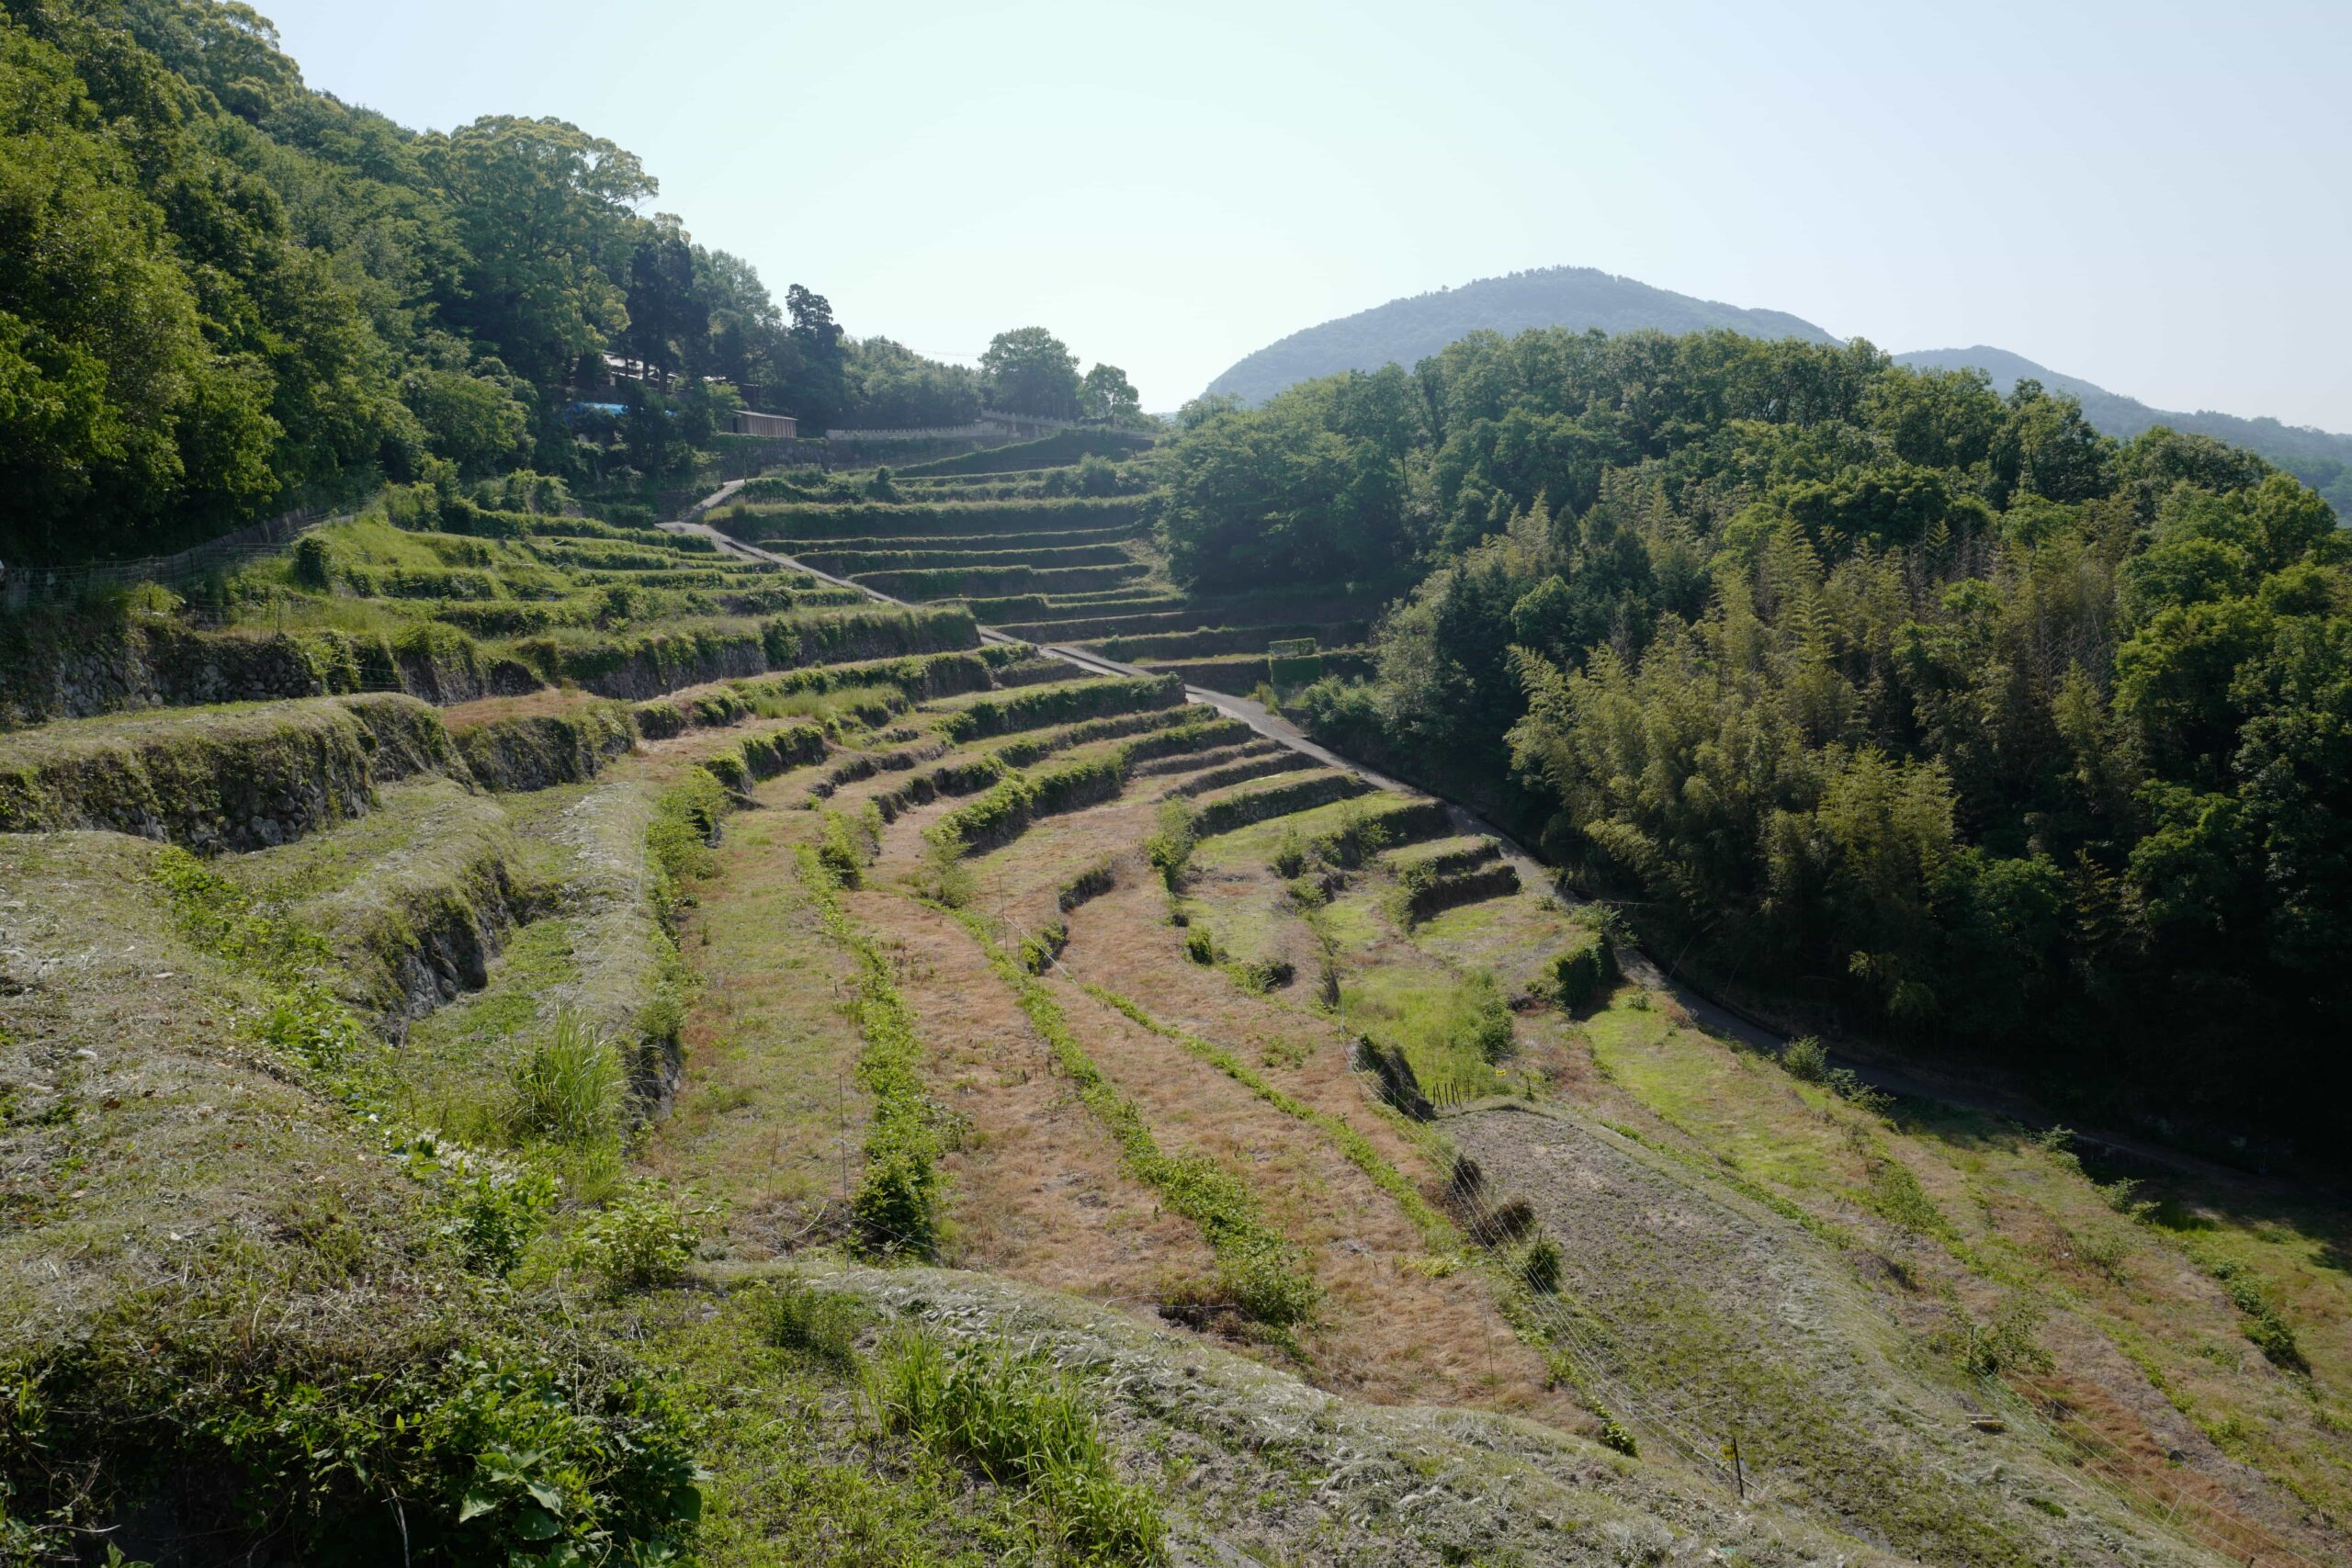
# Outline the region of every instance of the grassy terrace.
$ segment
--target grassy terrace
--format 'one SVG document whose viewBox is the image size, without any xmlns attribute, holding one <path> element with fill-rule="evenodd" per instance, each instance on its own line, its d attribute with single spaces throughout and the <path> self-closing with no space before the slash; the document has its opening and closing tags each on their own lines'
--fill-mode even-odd
<svg viewBox="0 0 2352 1568">
<path fill-rule="evenodd" d="M 1861 1094 L 1796 1051 L 1783 1062 L 1705 1033 L 1666 995 L 1618 978 L 1601 919 L 1428 800 L 1377 793 L 1182 699 L 1175 679 L 1102 680 L 973 638 L 975 619 L 1251 689 L 1271 638 L 1319 633 L 1340 660 L 1378 605 L 1313 596 L 1194 600 L 1169 582 L 1132 520 L 1139 498 L 1054 496 L 1080 454 L 1071 444 L 893 477 L 900 502 L 862 502 L 864 475 L 752 486 L 734 523 L 865 570 L 989 570 L 1047 552 L 1114 550 L 1141 578 L 1120 587 L 972 596 L 885 615 L 658 535 L 544 518 L 479 536 L 350 525 L 240 575 L 222 626 L 147 597 L 95 631 L 137 651 L 141 713 L 38 721 L 83 699 L 14 664 L 0 776 L 0 1156 L 12 1174 L 0 1244 L 0 1381 L 43 1389 L 41 1442 L 105 1461 L 98 1489 L 79 1495 L 0 1416 L 8 1517 L 66 1532 L 111 1517 L 232 1530 L 249 1506 L 293 1542 L 337 1523 L 362 1555 L 396 1553 L 376 1475 L 431 1529 L 595 1531 L 721 1562 L 1116 1561 L 2203 1564 L 2341 1561 L 2352 1496 L 2352 1298 L 2340 1213 L 2256 1184 L 2127 1179 L 1988 1117 Z M 503 1468 L 424 1437 L 487 1421 Z M 182 1471 L 221 1478 L 209 1499 L 154 1481 Z"/>
</svg>

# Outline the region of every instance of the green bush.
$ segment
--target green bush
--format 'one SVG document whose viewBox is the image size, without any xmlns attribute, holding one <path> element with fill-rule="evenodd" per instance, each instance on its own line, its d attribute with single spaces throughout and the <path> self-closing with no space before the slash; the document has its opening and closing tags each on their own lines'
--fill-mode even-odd
<svg viewBox="0 0 2352 1568">
<path fill-rule="evenodd" d="M 1170 678 L 1145 677 L 1089 682 L 1073 685 L 1019 690 L 1004 696 L 983 698 L 947 716 L 940 732 L 959 742 L 989 736 L 1143 710 L 1173 708 L 1183 703 L 1182 683 Z"/>
<path fill-rule="evenodd" d="M 1530 1290 L 1545 1294 L 1555 1293 L 1558 1291 L 1562 1264 L 1562 1255 L 1558 1244 L 1547 1235 L 1538 1234 L 1521 1249 L 1516 1264 L 1516 1271 Z"/>
<path fill-rule="evenodd" d="M 1780 1066 L 1792 1077 L 1804 1082 L 1819 1084 L 1826 1080 L 1830 1071 L 1827 1055 L 1821 1042 L 1814 1036 L 1804 1036 L 1789 1041 L 1780 1055 Z"/>
<path fill-rule="evenodd" d="M 707 519 L 722 532 L 747 542 L 864 537 L 978 536 L 1102 529 L 1132 525 L 1144 518 L 1144 502 L 1136 498 L 1069 498 L 1014 502 L 922 502 L 905 504 L 842 503 L 729 504 L 714 509 Z"/>
<path fill-rule="evenodd" d="M 1036 934 L 1023 940 L 1020 948 L 1020 957 L 1023 968 L 1032 975 L 1043 975 L 1057 959 L 1069 942 L 1069 929 L 1066 922 L 1058 919 L 1050 922 Z"/>
<path fill-rule="evenodd" d="M 438 1201 L 444 1219 L 443 1231 L 468 1268 L 499 1278 L 512 1271 L 558 1201 L 560 1190 L 553 1176 L 537 1169 L 502 1170 L 483 1163 L 450 1182 Z"/>
<path fill-rule="evenodd" d="M 1173 797 L 1160 804 L 1155 831 L 1147 840 L 1144 847 L 1147 861 L 1159 875 L 1170 893 L 1179 892 L 1197 842 L 1196 811 L 1186 802 Z"/>
<path fill-rule="evenodd" d="M 1596 931 L 1586 943 L 1557 955 L 1551 963 L 1549 979 L 1552 995 L 1561 1007 L 1575 1010 L 1590 1005 L 1619 976 L 1611 945 L 1604 935 Z"/>
<path fill-rule="evenodd" d="M 1069 812 L 1115 797 L 1125 784 L 1129 765 L 1123 752 L 1066 763 L 1034 774 L 1016 774 L 1001 781 L 985 794 L 927 828 L 926 836 L 932 842 L 960 844 L 967 853 L 1001 846 L 1018 837 L 1036 818 Z"/>
<path fill-rule="evenodd" d="M 682 1278 L 717 1211 L 697 1201 L 692 1188 L 680 1194 L 656 1179 L 643 1179 L 634 1181 L 583 1224 L 571 1240 L 571 1258 L 614 1292 L 671 1285 Z"/>
</svg>

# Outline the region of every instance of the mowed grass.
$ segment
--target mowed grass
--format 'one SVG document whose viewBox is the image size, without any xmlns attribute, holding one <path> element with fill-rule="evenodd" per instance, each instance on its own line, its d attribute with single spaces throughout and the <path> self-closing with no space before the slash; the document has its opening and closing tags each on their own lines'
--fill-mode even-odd
<svg viewBox="0 0 2352 1568">
<path fill-rule="evenodd" d="M 764 809 L 739 812 L 730 819 L 716 853 L 716 874 L 698 883 L 681 931 L 681 954 L 697 977 L 683 1032 L 685 1071 L 672 1113 L 649 1130 L 642 1158 L 649 1168 L 680 1181 L 691 1180 L 729 1203 L 731 1244 L 741 1255 L 758 1258 L 786 1249 L 802 1229 L 820 1240 L 841 1217 L 831 1211 L 854 1184 L 869 1104 L 854 1074 L 859 1037 L 842 1010 L 851 970 L 849 956 L 826 938 L 795 863 L 795 849 L 820 836 L 820 815 L 781 807 L 798 780 L 789 774 L 755 794 Z"/>
<path fill-rule="evenodd" d="M 2352 1498 L 2346 1377 L 2352 1376 L 2352 1293 L 2341 1236 L 2324 1209 L 2177 1179 L 2140 1186 L 2085 1168 L 2059 1143 L 1984 1113 L 1905 1101 L 1882 1113 L 1792 1077 L 1777 1064 L 1682 1025 L 1670 1008 L 1630 987 L 1581 1027 L 1597 1066 L 1698 1168 L 1713 1167 L 1879 1250 L 1903 1271 L 1893 1300 L 1931 1360 L 1964 1357 L 1968 1326 L 2004 1310 L 2025 1312 L 2044 1365 L 2023 1351 L 2000 1375 L 2046 1416 L 2052 1449 L 2141 1512 L 2185 1519 L 2194 1539 L 2256 1553 L 2292 1549 L 2322 1561 L 2325 1551 L 2299 1527 L 2346 1516 Z M 2309 1371 L 2267 1359 L 2235 1287 L 2287 1325 Z M 2233 1465 L 2250 1465 L 2279 1484 L 2290 1503 L 2237 1483 Z"/>
</svg>

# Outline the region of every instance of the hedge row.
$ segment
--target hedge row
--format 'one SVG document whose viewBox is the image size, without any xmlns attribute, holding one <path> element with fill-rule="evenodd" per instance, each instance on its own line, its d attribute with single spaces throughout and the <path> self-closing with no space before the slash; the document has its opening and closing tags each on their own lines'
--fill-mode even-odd
<svg viewBox="0 0 2352 1568">
<path fill-rule="evenodd" d="M 1352 773 L 1331 772 L 1236 795 L 1204 805 L 1194 813 L 1193 830 L 1196 837 L 1215 836 L 1271 818 L 1298 813 L 1371 792 L 1373 786 Z"/>
<path fill-rule="evenodd" d="M 806 693 L 819 694 L 871 685 L 894 686 L 914 702 L 989 690 L 995 684 L 995 671 L 1023 659 L 1026 650 L 991 644 L 974 649 L 910 656 L 895 659 L 816 665 L 733 682 L 734 689 L 752 703 Z"/>
<path fill-rule="evenodd" d="M 1066 686 L 1050 686 L 1021 691 L 1006 696 L 983 699 L 945 716 L 939 731 L 957 741 L 1142 710 L 1171 708 L 1183 703 L 1182 683 L 1170 677 L 1144 677 L 1106 680 Z"/>
<path fill-rule="evenodd" d="M 1401 886 L 1411 890 L 1439 878 L 1464 872 L 1498 859 L 1501 852 L 1499 842 L 1490 838 L 1481 838 L 1470 845 L 1442 848 L 1415 854 L 1396 854 L 1387 858 Z"/>
<path fill-rule="evenodd" d="M 881 536 L 1007 535 L 1135 525 L 1144 519 L 1144 502 L 1137 498 L 1066 498 L 1007 503 L 959 502 L 841 505 L 835 504 L 729 505 L 707 513 L 709 523 L 735 538 L 754 543 L 775 538 L 812 539 Z"/>
<path fill-rule="evenodd" d="M 1026 767 L 1048 755 L 1094 741 L 1193 725 L 1201 716 L 1186 705 L 1146 710 L 1082 722 L 1067 728 L 1016 739 L 999 749 L 998 753 L 1012 766 Z"/>
<path fill-rule="evenodd" d="M 860 572 L 854 579 L 861 585 L 893 597 L 931 600 L 1034 591 L 1048 592 L 1078 587 L 1095 587 L 1132 581 L 1149 573 L 1148 563 L 1130 561 L 1115 566 L 1077 567 L 978 566 Z"/>
<path fill-rule="evenodd" d="M 628 752 L 637 737 L 628 710 L 614 701 L 576 704 L 560 713 L 491 720 L 453 731 L 452 739 L 479 784 L 501 793 L 537 790 L 594 778 L 612 757 Z"/>
<path fill-rule="evenodd" d="M 1266 740 L 1239 744 L 1228 743 L 1225 737 L 1220 736 L 1214 748 L 1198 753 L 1170 757 L 1138 766 L 1135 772 L 1138 777 L 1192 772 L 1203 767 L 1219 767 L 1246 758 L 1272 752 L 1281 749 L 1276 741 Z M 1252 733 L 1238 721 L 1225 721 L 1234 726 L 1245 738 Z"/>
<path fill-rule="evenodd" d="M 1213 715 L 1213 710 L 1187 708 L 1188 723 L 1142 736 L 1123 748 L 1131 766 L 1182 755 L 1191 755 L 1228 746 L 1237 739 L 1252 733 L 1243 721 Z"/>
<path fill-rule="evenodd" d="M 1128 1170 L 1161 1193 L 1170 1206 L 1194 1222 L 1217 1261 L 1218 1283 L 1241 1313 L 1280 1332 L 1312 1316 L 1321 1298 L 1307 1260 L 1299 1248 L 1264 1217 L 1249 1185 L 1237 1172 L 1198 1150 L 1174 1156 L 1159 1148 L 1140 1109 L 1120 1093 L 1088 1055 L 1050 991 L 994 943 L 978 914 L 967 910 L 955 916 L 975 939 L 1001 977 L 1012 987 L 1025 1015 L 1047 1043 L 1063 1076 L 1117 1143 Z"/>
<path fill-rule="evenodd" d="M 760 673 L 772 666 L 760 626 L 722 624 L 675 626 L 646 632 L 579 638 L 539 637 L 512 644 L 515 655 L 549 683 L 569 682 L 601 695 L 640 700 L 683 687 Z"/>
<path fill-rule="evenodd" d="M 993 474 L 1074 465 L 1087 455 L 1118 458 L 1149 449 L 1155 443 L 1149 434 L 1102 429 L 1068 429 L 1031 441 L 977 450 L 911 465 L 897 471 L 911 478 Z"/>
<path fill-rule="evenodd" d="M 1057 887 L 1057 908 L 1066 916 L 1086 903 L 1113 890 L 1117 881 L 1117 862 L 1107 858 L 1091 865 Z"/>
<path fill-rule="evenodd" d="M 978 642 L 977 626 L 968 611 L 958 605 L 906 608 L 880 607 L 779 618 L 762 623 L 762 635 L 770 665 L 778 669 L 901 655 L 975 649 Z"/>
<path fill-rule="evenodd" d="M 941 818 L 924 832 L 932 842 L 953 847 L 959 853 L 981 852 L 1000 846 L 1019 836 L 1036 818 L 1070 812 L 1116 797 L 1125 783 L 1129 760 L 1123 750 L 1099 757 L 1076 761 L 1034 774 L 1014 774 L 1005 778 L 978 798 Z"/>
<path fill-rule="evenodd" d="M 938 552 L 988 552 L 1060 548 L 1085 546 L 1113 546 L 1136 538 L 1145 531 L 1145 525 L 1140 522 L 1108 527 L 1045 530 L 1037 532 L 986 533 L 970 536 L 900 535 L 770 538 L 765 546 L 779 552 L 803 558 L 827 551 L 918 549 Z"/>
<path fill-rule="evenodd" d="M 1316 760 L 1302 753 L 1284 749 L 1270 754 L 1250 758 L 1198 774 L 1175 786 L 1170 793 L 1178 796 L 1192 797 L 1257 778 L 1320 767 Z"/>
<path fill-rule="evenodd" d="M 926 1053 L 918 1035 L 914 1012 L 896 989 L 890 957 L 852 924 L 839 897 L 839 880 L 809 845 L 797 851 L 799 873 L 829 935 L 850 951 L 857 964 L 856 990 L 851 1011 L 864 1042 L 856 1066 L 857 1080 L 873 1096 L 873 1110 L 863 1148 L 865 1165 L 851 1205 L 864 1250 L 872 1255 L 929 1257 L 933 1249 L 944 1177 L 939 1166 L 947 1116 L 925 1090 Z"/>
<path fill-rule="evenodd" d="M 735 689 L 684 693 L 639 704 L 629 711 L 639 734 L 646 739 L 672 739 L 692 728 L 729 728 L 753 716 L 757 709 Z"/>
<path fill-rule="evenodd" d="M 926 804 L 942 797 L 953 797 L 974 794 L 1004 781 L 1011 770 L 995 755 L 982 755 L 913 776 L 900 785 L 872 797 L 885 822 L 893 822 L 910 807 Z"/>
<path fill-rule="evenodd" d="M 908 549 L 900 548 L 834 549 L 797 552 L 797 558 L 811 568 L 843 576 L 900 570 L 1039 569 L 1098 567 L 1136 564 L 1132 556 L 1119 544 L 1082 544 L 1065 546 L 1024 547 L 1001 550 Z"/>
<path fill-rule="evenodd" d="M 1319 836 L 1307 845 L 1309 854 L 1335 864 L 1352 863 L 1363 856 L 1348 858 L 1342 841 L 1352 836 L 1358 839 L 1374 836 L 1380 840 L 1376 848 L 1390 848 L 1451 835 L 1454 830 L 1446 807 L 1438 801 L 1392 796 L 1381 805 L 1364 807 L 1359 819 Z"/>
<path fill-rule="evenodd" d="M 1306 637 L 1337 648 L 1355 644 L 1370 630 L 1363 620 L 1331 623 L 1295 622 L 1250 626 L 1212 626 L 1181 631 L 1115 636 L 1102 639 L 1099 648 L 1106 657 L 1122 660 L 1201 658 L 1240 653 L 1265 655 L 1271 642 Z"/>
</svg>

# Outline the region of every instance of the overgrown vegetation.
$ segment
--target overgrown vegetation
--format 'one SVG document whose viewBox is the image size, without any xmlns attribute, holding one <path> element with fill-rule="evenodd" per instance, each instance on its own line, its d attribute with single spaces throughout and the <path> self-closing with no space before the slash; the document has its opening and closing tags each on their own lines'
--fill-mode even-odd
<svg viewBox="0 0 2352 1568">
<path fill-rule="evenodd" d="M 2312 726 L 2352 679 L 2346 535 L 2324 501 L 2250 453 L 2160 428 L 2118 444 L 2030 380 L 2002 399 L 1975 374 L 1899 368 L 1870 345 L 1555 332 L 1465 338 L 1419 367 L 1302 383 L 1257 411 L 1204 407 L 1169 451 L 1168 548 L 1180 575 L 1205 583 L 1280 572 L 1316 581 L 1389 570 L 1427 574 L 1381 626 L 1375 683 L 1319 682 L 1295 705 L 1318 734 L 1497 805 L 1586 879 L 1639 894 L 1645 921 L 1723 972 L 1812 976 L 1806 994 L 1934 1041 L 2067 1059 L 2079 1079 L 2128 1052 L 2142 1095 L 2315 1131 L 2308 1109 L 2341 1098 L 2343 1061 L 2312 1046 L 2352 1022 L 2337 911 L 2347 908 L 2345 776 Z"/>
</svg>

